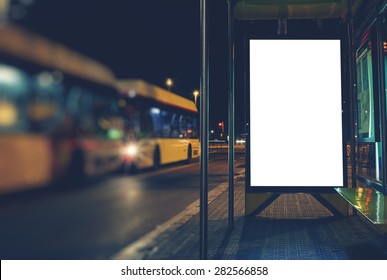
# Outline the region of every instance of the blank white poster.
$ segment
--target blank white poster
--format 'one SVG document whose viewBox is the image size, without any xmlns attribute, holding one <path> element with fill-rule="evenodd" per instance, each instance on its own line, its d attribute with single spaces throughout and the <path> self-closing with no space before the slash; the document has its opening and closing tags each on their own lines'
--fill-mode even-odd
<svg viewBox="0 0 387 280">
<path fill-rule="evenodd" d="M 250 40 L 250 178 L 251 186 L 310 187 L 336 187 L 343 186 L 343 163 L 342 118 L 340 40 Z"/>
</svg>

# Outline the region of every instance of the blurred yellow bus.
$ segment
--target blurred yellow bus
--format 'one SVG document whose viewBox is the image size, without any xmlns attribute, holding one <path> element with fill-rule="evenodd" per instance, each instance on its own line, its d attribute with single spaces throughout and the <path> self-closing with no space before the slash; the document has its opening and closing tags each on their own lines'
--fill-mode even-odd
<svg viewBox="0 0 387 280">
<path fill-rule="evenodd" d="M 115 86 L 115 79 L 110 69 L 61 45 L 53 43 L 39 36 L 31 34 L 13 25 L 0 25 L 0 193 L 44 186 L 52 182 L 66 179 L 75 180 L 107 173 L 121 166 L 121 155 L 124 132 L 124 121 L 119 111 L 117 90 Z"/>
<path fill-rule="evenodd" d="M 122 97 L 119 102 L 121 110 L 125 120 L 125 127 L 124 166 L 125 170 L 147 168 L 151 167 L 156 168 L 160 165 L 182 161 L 189 162 L 194 158 L 199 157 L 198 120 L 198 112 L 195 104 L 190 100 L 183 97 L 141 80 L 121 80 L 117 82 L 117 87 Z"/>
</svg>

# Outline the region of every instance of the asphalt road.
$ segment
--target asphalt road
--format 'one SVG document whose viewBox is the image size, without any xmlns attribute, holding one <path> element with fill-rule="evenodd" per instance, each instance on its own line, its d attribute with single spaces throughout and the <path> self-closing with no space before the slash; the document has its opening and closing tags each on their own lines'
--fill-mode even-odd
<svg viewBox="0 0 387 280">
<path fill-rule="evenodd" d="M 199 197 L 200 188 L 199 177 L 199 165 L 197 161 L 191 164 L 176 164 L 163 167 L 159 170 L 150 172 L 144 172 L 134 175 L 113 174 L 97 180 L 79 188 L 63 187 L 59 189 L 54 188 L 0 197 L 0 259 L 109 259 L 121 249 L 135 241 L 161 224 L 179 213 Z M 227 153 L 215 153 L 210 155 L 209 174 L 209 190 L 228 180 Z M 236 165 L 244 164 L 242 155 L 236 155 Z"/>
</svg>

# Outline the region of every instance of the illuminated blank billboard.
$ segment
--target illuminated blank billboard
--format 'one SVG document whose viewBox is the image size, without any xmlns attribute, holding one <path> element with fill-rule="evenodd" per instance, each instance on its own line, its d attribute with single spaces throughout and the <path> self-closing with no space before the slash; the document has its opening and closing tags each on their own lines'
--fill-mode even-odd
<svg viewBox="0 0 387 280">
<path fill-rule="evenodd" d="M 328 187 L 343 186 L 343 164 L 341 79 L 340 40 L 250 40 L 250 185 L 257 187 L 268 187 L 272 186 L 285 187 Z"/>
</svg>

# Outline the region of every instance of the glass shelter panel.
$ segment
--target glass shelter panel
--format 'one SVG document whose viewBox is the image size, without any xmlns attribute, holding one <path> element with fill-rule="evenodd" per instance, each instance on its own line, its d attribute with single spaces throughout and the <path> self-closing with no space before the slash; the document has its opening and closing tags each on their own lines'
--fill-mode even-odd
<svg viewBox="0 0 387 280">
<path fill-rule="evenodd" d="M 374 89 L 374 85 L 376 77 L 375 65 L 373 56 L 377 54 L 373 51 L 371 38 L 368 38 L 357 51 L 356 55 L 357 91 L 357 130 L 356 161 L 357 171 L 357 175 L 366 180 L 378 183 L 382 183 L 382 144 L 379 136 L 380 134 L 379 128 L 380 116 L 377 112 L 378 96 Z"/>
<path fill-rule="evenodd" d="M 375 141 L 375 132 L 374 109 L 374 103 L 372 81 L 372 56 L 371 47 L 367 45 L 367 46 L 359 55 L 359 50 L 358 53 L 357 64 L 356 68 L 357 72 L 357 91 L 358 113 L 358 123 L 357 121 L 358 137 L 359 141 L 370 142 Z"/>
</svg>

